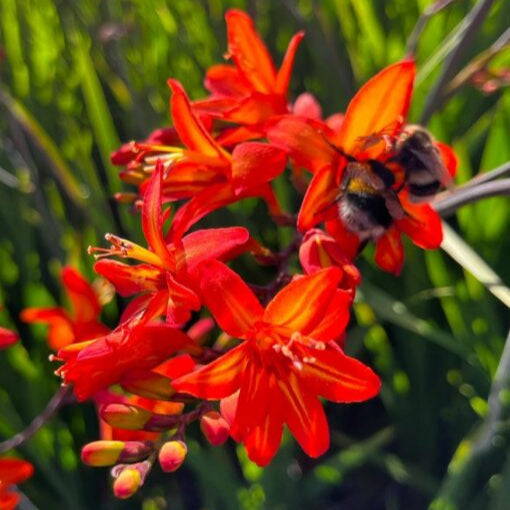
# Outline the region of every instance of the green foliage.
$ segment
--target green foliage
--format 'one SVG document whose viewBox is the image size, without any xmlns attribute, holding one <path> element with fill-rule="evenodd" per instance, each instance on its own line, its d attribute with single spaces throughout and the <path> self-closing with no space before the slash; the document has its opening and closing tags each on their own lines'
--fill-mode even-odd
<svg viewBox="0 0 510 510">
<path fill-rule="evenodd" d="M 76 265 L 92 277 L 91 262 L 85 251 L 89 244 L 101 245 L 104 232 L 127 232 L 134 239 L 140 236 L 137 218 L 108 198 L 123 187 L 108 156 L 123 141 L 145 137 L 152 129 L 169 124 L 167 77 L 180 79 L 193 98 L 203 97 L 202 78 L 207 67 L 220 61 L 226 48 L 223 15 L 228 7 L 248 8 L 279 63 L 291 34 L 304 27 L 307 35 L 298 53 L 291 89 L 294 96 L 306 89 L 316 94 L 327 114 L 344 109 L 355 90 L 379 69 L 405 56 L 407 40 L 421 12 L 432 2 L 424 0 L 286 0 L 281 2 L 233 0 L 123 0 L 66 2 L 51 0 L 2 0 L 0 4 L 0 46 L 6 52 L 0 67 L 0 272 L 2 324 L 17 327 L 24 341 L 0 356 L 0 439 L 18 431 L 40 412 L 57 387 L 42 328 L 29 328 L 18 320 L 23 307 L 60 302 L 59 269 L 65 263 Z M 373 364 L 385 383 L 380 399 L 361 405 L 327 406 L 332 430 L 332 447 L 325 459 L 307 460 L 289 437 L 270 467 L 260 471 L 232 444 L 215 450 L 192 440 L 188 462 L 177 474 L 153 476 L 132 502 L 116 502 L 109 493 L 106 470 L 85 468 L 79 461 L 79 447 L 98 436 L 93 406 L 67 407 L 18 451 L 36 466 L 36 476 L 21 488 L 39 509 L 111 508 L 244 510 L 329 509 L 416 509 L 453 510 L 503 510 L 509 504 L 510 464 L 503 454 L 510 436 L 506 422 L 492 448 L 481 453 L 472 450 L 488 412 L 488 393 L 506 337 L 509 310 L 463 268 L 443 252 L 426 253 L 406 245 L 406 262 L 400 279 L 377 271 L 368 257 L 360 261 L 364 280 L 355 308 L 357 324 L 351 327 L 347 349 Z M 502 90 L 488 96 L 466 83 L 436 109 L 429 126 L 440 139 L 455 146 L 461 158 L 460 182 L 509 160 L 510 92 Z M 506 283 L 510 283 L 509 201 L 499 196 L 464 208 L 448 222 Z M 420 37 L 417 55 L 419 73 L 411 120 L 418 121 L 449 53 L 461 40 L 463 23 L 476 1 L 458 0 L 431 18 Z M 462 42 L 463 52 L 454 74 L 492 44 L 510 24 L 508 0 L 496 0 L 487 18 L 471 39 Z M 259 218 L 258 204 L 248 201 L 213 215 L 223 226 L 240 224 L 242 214 Z M 287 231 L 277 240 L 274 229 L 253 220 L 250 229 L 269 244 L 284 246 L 290 241 Z M 283 177 L 275 185 L 279 196 L 291 210 L 295 205 L 293 192 Z M 260 268 L 245 262 L 253 281 L 267 277 Z M 500 67 L 510 64 L 508 48 L 494 62 Z"/>
</svg>

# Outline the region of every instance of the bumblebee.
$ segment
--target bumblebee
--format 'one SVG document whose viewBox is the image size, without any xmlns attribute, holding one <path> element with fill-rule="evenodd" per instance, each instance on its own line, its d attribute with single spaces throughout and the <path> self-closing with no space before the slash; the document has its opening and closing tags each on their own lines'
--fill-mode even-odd
<svg viewBox="0 0 510 510">
<path fill-rule="evenodd" d="M 452 180 L 444 164 L 434 139 L 432 135 L 422 127 L 417 125 L 406 125 L 400 137 L 396 140 L 394 150 L 395 154 L 390 160 L 400 165 L 404 171 L 404 184 L 409 190 L 411 200 L 415 202 L 429 201 L 443 186 L 452 187 Z"/>
<path fill-rule="evenodd" d="M 360 162 L 348 157 L 348 161 L 337 198 L 339 216 L 347 229 L 357 234 L 361 241 L 375 240 L 387 230 L 395 219 L 400 219 L 405 215 L 396 193 L 392 187 L 395 181 L 392 172 L 381 163 L 375 160 L 369 160 L 365 162 Z"/>
</svg>

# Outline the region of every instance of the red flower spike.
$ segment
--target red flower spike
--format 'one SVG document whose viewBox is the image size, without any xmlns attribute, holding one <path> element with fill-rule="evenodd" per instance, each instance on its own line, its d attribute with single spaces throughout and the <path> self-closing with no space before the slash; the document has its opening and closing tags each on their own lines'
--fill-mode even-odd
<svg viewBox="0 0 510 510">
<path fill-rule="evenodd" d="M 330 268 L 296 279 L 276 295 L 264 311 L 242 279 L 226 266 L 216 261 L 207 261 L 200 266 L 201 278 L 200 287 L 204 302 L 220 326 L 228 333 L 245 341 L 213 362 L 172 382 L 177 391 L 208 399 L 225 399 L 240 390 L 231 435 L 245 444 L 249 457 L 260 465 L 266 465 L 274 455 L 280 442 L 284 423 L 286 423 L 306 453 L 315 457 L 323 453 L 329 445 L 329 434 L 323 410 L 317 396 L 324 394 L 336 401 L 352 402 L 365 400 L 376 395 L 380 385 L 379 379 L 368 367 L 344 354 L 338 346 L 330 343 L 343 335 L 348 319 L 351 299 L 349 293 L 336 289 L 343 273 L 337 268 Z M 218 295 L 222 295 L 223 303 L 218 304 Z"/>
<path fill-rule="evenodd" d="M 101 306 L 95 291 L 78 271 L 70 267 L 63 267 L 61 275 L 62 281 L 72 308 L 71 313 L 60 307 L 50 308 L 40 308 L 36 307 L 24 309 L 21 313 L 21 320 L 30 323 L 44 323 L 49 325 L 48 342 L 50 348 L 57 350 L 73 343 L 78 343 L 105 335 L 111 330 L 100 322 Z"/>
<path fill-rule="evenodd" d="M 14 510 L 17 506 L 20 500 L 20 495 L 12 490 L 8 490 L 13 486 L 25 481 L 33 475 L 34 469 L 31 463 L 15 458 L 4 457 L 0 459 L 0 506 L 1 510 Z"/>
</svg>

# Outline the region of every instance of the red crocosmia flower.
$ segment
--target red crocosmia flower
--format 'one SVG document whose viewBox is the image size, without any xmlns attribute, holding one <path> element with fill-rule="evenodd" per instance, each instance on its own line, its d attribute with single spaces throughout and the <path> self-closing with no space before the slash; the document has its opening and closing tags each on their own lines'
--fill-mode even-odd
<svg viewBox="0 0 510 510">
<path fill-rule="evenodd" d="M 354 298 L 355 289 L 361 283 L 361 276 L 359 271 L 348 256 L 343 251 L 337 243 L 335 239 L 319 229 L 312 229 L 306 232 L 299 250 L 299 260 L 306 274 L 313 274 L 322 269 L 333 266 L 340 268 L 343 274 L 339 287 L 352 292 Z"/>
<path fill-rule="evenodd" d="M 218 137 L 222 144 L 229 145 L 248 139 L 263 138 L 265 134 L 265 122 L 274 116 L 290 112 L 287 97 L 292 69 L 296 52 L 300 42 L 304 36 L 303 32 L 297 33 L 291 40 L 280 69 L 277 71 L 266 46 L 255 29 L 253 21 L 245 12 L 235 9 L 226 12 L 228 47 L 228 55 L 232 60 L 234 65 L 219 64 L 212 67 L 206 73 L 205 86 L 211 93 L 209 99 L 194 101 L 194 107 L 199 111 L 242 126 L 224 132 Z"/>
<path fill-rule="evenodd" d="M 70 267 L 63 267 L 61 274 L 62 281 L 71 306 L 70 312 L 61 307 L 40 308 L 36 307 L 24 309 L 21 314 L 21 320 L 30 323 L 44 323 L 49 325 L 48 342 L 51 349 L 57 350 L 67 345 L 88 340 L 107 334 L 111 330 L 100 322 L 101 305 L 94 289 L 77 270 Z"/>
<path fill-rule="evenodd" d="M 244 442 L 250 459 L 262 466 L 270 461 L 278 449 L 285 422 L 308 456 L 317 457 L 329 448 L 329 432 L 325 414 L 318 396 L 337 402 L 360 402 L 378 394 L 380 382 L 372 370 L 356 360 L 345 355 L 335 342 L 343 334 L 349 319 L 350 293 L 337 289 L 342 277 L 342 271 L 334 267 L 294 280 L 277 294 L 264 309 L 249 288 L 239 276 L 222 263 L 208 260 L 201 265 L 201 292 L 205 303 L 222 329 L 231 335 L 245 341 L 218 359 L 196 371 L 173 382 L 174 389 L 205 399 L 223 399 L 240 390 L 235 416 L 230 433 L 235 440 Z"/>
<path fill-rule="evenodd" d="M 294 160 L 315 173 L 305 195 L 298 217 L 298 228 L 304 232 L 327 219 L 326 227 L 329 233 L 335 237 L 338 243 L 350 259 L 356 255 L 362 240 L 355 232 L 349 231 L 340 219 L 337 198 L 341 187 L 347 160 L 341 153 L 345 153 L 359 161 L 374 159 L 386 164 L 391 156 L 387 140 L 395 140 L 403 127 L 411 99 L 415 74 L 415 63 L 408 59 L 385 68 L 363 86 L 350 103 L 338 131 L 317 129 L 316 124 L 297 118 L 285 118 L 274 126 L 268 136 L 272 143 L 286 149 Z M 397 194 L 403 211 L 399 216 L 395 216 L 389 228 L 376 238 L 376 263 L 383 269 L 398 274 L 401 270 L 404 256 L 400 233 L 406 233 L 416 245 L 426 249 L 434 249 L 440 246 L 442 238 L 442 227 L 437 213 L 427 204 L 412 204 L 405 189 Z M 441 144 L 439 149 L 451 174 L 455 159 L 451 150 Z"/>
<path fill-rule="evenodd" d="M 20 501 L 20 495 L 16 492 L 12 490 L 8 490 L 13 486 L 16 485 L 26 480 L 32 476 L 34 471 L 32 464 L 23 460 L 12 458 L 0 458 L 0 510 L 14 510 Z"/>
<path fill-rule="evenodd" d="M 163 165 L 158 161 L 154 173 L 145 190 L 142 212 L 142 225 L 144 234 L 148 244 L 148 250 L 130 241 L 108 234 L 107 238 L 112 244 L 111 249 L 91 248 L 89 252 L 100 252 L 99 257 L 115 255 L 140 261 L 143 264 L 131 265 L 108 259 L 99 260 L 93 268 L 111 282 L 122 297 L 140 293 L 146 294 L 138 303 L 139 307 L 129 311 L 134 313 L 141 308 L 148 310 L 153 315 L 165 315 L 168 323 L 177 326 L 189 321 L 191 310 L 200 310 L 200 301 L 194 290 L 194 281 L 192 276 L 198 263 L 208 258 L 216 258 L 227 260 L 249 249 L 258 250 L 258 245 L 251 239 L 247 230 L 239 227 L 213 229 L 196 231 L 181 239 L 177 236 L 172 236 L 169 244 L 164 240 L 163 227 L 166 215 L 161 206 L 162 179 Z"/>
<path fill-rule="evenodd" d="M 265 200 L 272 215 L 278 217 L 282 213 L 269 182 L 284 171 L 286 163 L 286 153 L 280 149 L 264 143 L 256 142 L 241 143 L 230 153 L 214 140 L 198 116 L 192 109 L 189 99 L 180 83 L 174 80 L 169 80 L 169 85 L 172 90 L 171 112 L 176 132 L 181 140 L 180 147 L 155 143 L 135 144 L 136 148 L 142 153 L 144 165 L 132 171 L 130 175 L 131 182 L 140 186 L 141 195 L 148 184 L 148 175 L 154 171 L 154 165 L 158 159 L 162 161 L 164 166 L 163 194 L 165 201 L 192 198 L 192 203 L 184 205 L 184 210 L 174 224 L 181 234 L 210 211 L 248 197 L 260 197 Z"/>
<path fill-rule="evenodd" d="M 158 366 L 178 351 L 183 351 L 199 354 L 202 349 L 184 333 L 166 324 L 155 322 L 145 322 L 135 318 L 128 322 L 122 324 L 106 336 L 90 341 L 70 345 L 59 350 L 55 359 L 65 362 L 56 372 L 62 377 L 65 384 L 73 384 L 75 394 L 80 401 L 87 399 L 94 395 L 99 391 L 119 382 L 131 370 L 147 370 Z"/>
</svg>

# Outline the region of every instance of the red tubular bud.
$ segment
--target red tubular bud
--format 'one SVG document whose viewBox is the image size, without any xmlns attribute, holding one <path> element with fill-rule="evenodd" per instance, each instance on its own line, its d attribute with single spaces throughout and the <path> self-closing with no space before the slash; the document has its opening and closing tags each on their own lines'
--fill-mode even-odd
<svg viewBox="0 0 510 510">
<path fill-rule="evenodd" d="M 118 462 L 134 462 L 142 460 L 148 456 L 152 450 L 152 443 L 148 441 L 143 442 L 139 441 L 95 441 L 84 446 L 81 453 L 81 458 L 84 464 L 95 467 L 115 465 Z"/>
<path fill-rule="evenodd" d="M 114 194 L 114 199 L 119 203 L 126 204 L 130 204 L 134 202 L 138 197 L 139 196 L 135 193 L 127 192 L 118 192 Z"/>
<path fill-rule="evenodd" d="M 100 412 L 101 418 L 112 427 L 128 430 L 141 430 L 159 432 L 171 429 L 178 425 L 180 418 L 179 416 L 153 413 L 136 405 L 119 403 L 112 403 L 103 407 Z"/>
<path fill-rule="evenodd" d="M 152 415 L 152 413 L 138 406 L 129 404 L 113 403 L 103 407 L 100 412 L 101 418 L 112 427 L 121 429 L 136 430 L 143 429 L 145 424 L 148 422 Z"/>
<path fill-rule="evenodd" d="M 228 439 L 230 427 L 226 420 L 222 417 L 220 413 L 216 411 L 209 411 L 200 417 L 200 427 L 207 440 L 214 446 L 218 446 L 224 443 Z"/>
<path fill-rule="evenodd" d="M 174 472 L 181 466 L 185 459 L 187 454 L 187 446 L 183 441 L 177 440 L 173 440 L 165 443 L 161 448 L 158 456 L 160 465 L 163 471 L 168 472 Z"/>
<path fill-rule="evenodd" d="M 142 486 L 151 467 L 151 463 L 147 461 L 129 465 L 120 464 L 111 469 L 111 473 L 115 480 L 113 484 L 113 491 L 116 498 L 123 499 L 127 499 L 137 492 L 138 489 Z"/>
<path fill-rule="evenodd" d="M 122 388 L 130 393 L 151 399 L 158 400 L 168 400 L 176 391 L 171 387 L 169 378 L 152 371 L 134 371 L 127 374 L 121 382 Z"/>
<path fill-rule="evenodd" d="M 113 490 L 115 497 L 122 499 L 126 499 L 130 497 L 135 494 L 143 482 L 142 481 L 140 473 L 137 469 L 129 468 L 125 468 L 118 476 L 114 482 L 113 486 Z"/>
</svg>

